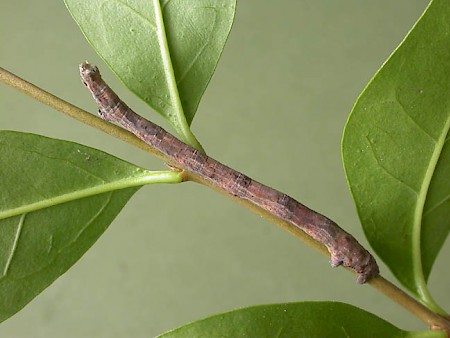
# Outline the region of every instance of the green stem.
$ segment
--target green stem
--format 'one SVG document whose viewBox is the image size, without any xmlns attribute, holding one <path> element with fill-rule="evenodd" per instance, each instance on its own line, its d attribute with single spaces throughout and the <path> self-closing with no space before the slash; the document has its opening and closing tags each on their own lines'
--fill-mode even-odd
<svg viewBox="0 0 450 338">
<path fill-rule="evenodd" d="M 7 71 L 0 67 L 0 81 L 32 97 L 45 104 L 78 120 L 148 152 L 164 160 L 168 160 L 165 156 L 139 139 L 129 132 L 123 129 L 105 121 L 35 86 Z M 444 329 L 450 332 L 450 321 L 432 311 L 381 276 L 379 276 L 367 283 L 409 311 L 430 326 Z M 248 209 L 257 213 L 271 222 L 279 226 L 321 253 L 327 256 L 329 255 L 327 249 L 322 245 L 315 241 L 300 230 L 291 224 L 274 217 L 269 213 L 256 207 L 248 201 L 236 198 L 229 195 L 225 195 Z M 179 172 L 177 178 L 182 181 L 189 180 L 198 182 L 215 189 L 217 189 L 201 179 L 185 172 Z"/>
<path fill-rule="evenodd" d="M 406 309 L 431 327 L 435 328 L 439 328 L 450 332 L 450 320 L 434 312 L 424 305 L 384 278 L 380 275 L 368 282 L 369 284 L 389 298 Z"/>
<path fill-rule="evenodd" d="M 416 281 L 419 280 L 423 280 L 419 284 L 419 295 L 421 299 L 421 301 L 424 305 L 442 316 L 448 316 L 447 312 L 441 307 L 437 304 L 437 303 L 433 298 L 428 290 L 426 283 L 423 278 L 423 274 L 421 274 L 420 279 L 416 279 Z"/>
<path fill-rule="evenodd" d="M 68 102 L 63 100 L 6 70 L 0 67 L 0 81 L 11 87 L 40 102 L 79 121 L 99 130 L 128 143 L 149 153 L 160 158 L 165 159 L 161 154 L 138 139 L 131 133 L 117 126 L 107 122 L 100 118 Z"/>
<path fill-rule="evenodd" d="M 169 89 L 172 108 L 174 109 L 174 117 L 170 116 L 169 119 L 180 136 L 182 141 L 190 145 L 205 154 L 205 152 L 201 145 L 192 132 L 187 122 L 180 99 L 177 85 L 169 50 L 164 24 L 162 12 L 159 0 L 155 0 L 153 1 L 155 12 L 155 17 L 157 37 L 160 47 L 164 71 L 167 83 Z"/>
</svg>

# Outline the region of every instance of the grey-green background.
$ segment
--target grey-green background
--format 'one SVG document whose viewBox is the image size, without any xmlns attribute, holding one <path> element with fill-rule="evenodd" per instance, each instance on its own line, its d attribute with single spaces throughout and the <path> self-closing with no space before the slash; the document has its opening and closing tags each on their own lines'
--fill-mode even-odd
<svg viewBox="0 0 450 338">
<path fill-rule="evenodd" d="M 176 186 L 147 186 L 138 192 L 91 250 L 71 269 L 20 312 L 0 326 L 0 337 L 150 337 L 202 317 L 249 305 L 310 300 L 338 300 L 362 307 L 405 329 L 425 328 L 417 319 L 370 287 L 357 285 L 354 276 L 342 269 L 330 269 L 326 259 L 280 229 L 235 204 L 223 196 L 192 183 Z M 212 156 L 252 177 L 292 195 L 309 206 L 329 216 L 351 232 L 366 245 L 346 183 L 340 158 L 340 140 L 344 124 L 358 94 L 402 39 L 426 7 L 426 0 L 368 1 L 355 0 L 327 1 L 277 1 L 239 0 L 233 29 L 217 70 L 201 103 L 194 124 L 194 130 L 207 150 Z M 124 89 L 89 47 L 61 1 L 0 0 L 0 65 L 72 103 L 93 112 L 96 107 L 78 78 L 77 65 L 86 59 L 100 66 L 105 78 L 133 108 L 162 125 L 164 121 Z M 146 154 L 48 108 L 1 84 L 0 89 L 0 129 L 20 130 L 78 142 L 101 149 L 150 169 L 162 168 L 162 164 Z M 438 260 L 431 278 L 432 293 L 445 308 L 450 308 L 450 275 L 445 259 L 450 253 L 448 244 Z M 387 268 L 382 265 L 382 273 L 391 278 Z"/>
</svg>

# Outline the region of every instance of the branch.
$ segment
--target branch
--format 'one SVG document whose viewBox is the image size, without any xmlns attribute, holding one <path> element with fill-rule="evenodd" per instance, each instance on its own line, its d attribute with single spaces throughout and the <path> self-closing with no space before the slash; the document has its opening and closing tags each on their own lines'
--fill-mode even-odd
<svg viewBox="0 0 450 338">
<path fill-rule="evenodd" d="M 148 152 L 153 155 L 158 157 L 167 162 L 171 162 L 173 159 L 160 151 L 139 139 L 131 133 L 123 129 L 105 121 L 59 98 L 28 82 L 0 67 L 0 81 L 53 108 L 79 121 L 89 125 L 119 139 Z M 369 281 L 369 284 L 405 308 L 428 325 L 450 331 L 450 321 L 436 314 L 381 276 L 377 276 Z M 205 185 L 223 194 L 252 211 L 258 214 L 292 234 L 295 237 L 302 240 L 308 245 L 323 254 L 328 255 L 326 247 L 309 236 L 303 231 L 294 225 L 278 217 L 245 199 L 240 198 L 228 194 L 224 190 L 192 172 L 185 172 L 185 180 L 191 180 Z"/>
<path fill-rule="evenodd" d="M 168 160 L 164 156 L 137 138 L 132 134 L 124 129 L 107 122 L 96 116 L 68 102 L 63 100 L 25 80 L 0 67 L 0 81 L 32 98 L 33 98 L 42 103 L 79 121 L 117 138 L 145 151 L 164 160 Z"/>
<path fill-rule="evenodd" d="M 450 318 L 443 317 L 437 314 L 415 299 L 386 279 L 380 275 L 367 282 L 373 287 L 395 302 L 403 307 L 427 324 L 432 328 L 436 330 L 445 330 L 450 338 Z"/>
</svg>

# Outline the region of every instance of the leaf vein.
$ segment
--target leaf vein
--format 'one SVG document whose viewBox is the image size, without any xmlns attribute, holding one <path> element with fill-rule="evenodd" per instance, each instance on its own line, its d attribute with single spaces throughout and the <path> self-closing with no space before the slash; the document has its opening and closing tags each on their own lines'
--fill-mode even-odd
<svg viewBox="0 0 450 338">
<path fill-rule="evenodd" d="M 95 186 L 54 196 L 46 199 L 2 211 L 0 211 L 0 219 L 12 217 L 17 215 L 47 208 L 56 205 L 79 199 L 80 199 L 103 193 L 126 188 L 141 186 L 152 182 L 152 177 L 147 175 L 142 175 L 144 176 L 127 178 L 120 180 Z"/>
<path fill-rule="evenodd" d="M 111 0 L 120 4 L 129 10 L 143 20 L 150 25 L 150 27 L 156 30 L 156 26 L 146 17 L 141 13 L 126 3 L 121 0 Z"/>
<path fill-rule="evenodd" d="M 168 1 L 161 1 L 161 6 L 163 10 L 164 10 L 167 5 L 172 1 L 170 0 L 166 0 Z"/>
<path fill-rule="evenodd" d="M 111 201 L 111 198 L 114 192 L 109 192 L 108 194 L 108 198 L 105 202 L 103 206 L 98 210 L 96 214 L 92 216 L 90 220 L 88 220 L 72 241 L 72 242 L 63 248 L 63 249 L 77 242 L 78 240 L 81 236 L 91 225 L 99 216 L 103 211 L 108 206 Z"/>
<path fill-rule="evenodd" d="M 189 64 L 187 66 L 184 72 L 180 75 L 178 81 L 176 83 L 181 84 L 184 80 L 195 64 L 198 60 L 209 44 L 211 40 L 212 35 L 211 32 L 208 36 L 206 40 L 198 50 L 196 54 Z M 211 7 L 198 7 L 194 9 L 208 9 L 213 10 L 215 14 L 214 19 L 214 23 L 213 23 L 211 31 L 214 31 L 217 21 L 217 11 L 215 8 Z"/>
<path fill-rule="evenodd" d="M 41 152 L 20 147 L 17 146 L 13 147 L 4 143 L 0 142 L 0 146 L 8 147 L 11 149 L 16 149 L 21 151 L 24 152 L 32 154 L 36 154 L 40 157 L 55 161 L 59 161 L 63 163 L 66 163 L 76 168 L 93 177 L 97 178 L 100 182 L 105 183 L 106 181 L 101 177 L 80 166 L 78 163 L 72 161 L 67 158 L 66 158 L 51 156 L 42 152 Z M 30 179 L 30 181 L 34 181 L 34 177 L 33 179 Z M 80 153 L 79 149 L 76 150 Z M 24 173 L 21 174 L 24 175 Z"/>
<path fill-rule="evenodd" d="M 418 195 L 418 191 L 417 191 L 407 183 L 398 177 L 396 176 L 385 167 L 381 162 L 381 161 L 377 155 L 375 148 L 375 146 L 366 135 L 365 137 L 369 144 L 371 148 L 373 156 L 379 167 L 387 174 L 392 178 L 401 184 L 416 195 Z"/>
<path fill-rule="evenodd" d="M 40 190 L 36 188 L 34 184 L 35 180 L 35 178 L 30 177 L 27 173 L 22 171 L 20 174 L 20 181 L 22 182 L 27 181 L 26 186 L 31 190 L 33 190 L 36 195 L 41 197 L 43 199 L 47 197 L 43 195 Z M 2 167 L 7 167 L 9 168 L 9 172 L 16 172 L 17 174 L 17 170 L 12 168 L 14 167 L 9 165 L 8 161 L 3 161 L 2 163 Z M 7 174 L 2 173 L 1 177 L 8 177 Z M 0 170 L 1 172 L 1 167 Z"/>
<path fill-rule="evenodd" d="M 419 193 L 415 211 L 412 236 L 413 254 L 413 262 L 414 276 L 417 286 L 417 291 L 421 298 L 428 300 L 432 298 L 429 294 L 424 276 L 422 263 L 421 238 L 421 234 L 423 214 L 427 193 L 441 153 L 445 143 L 450 126 L 450 114 L 449 114 L 442 130 L 441 135 L 438 139 L 431 155 L 428 167 L 426 169 L 424 177 Z"/>
<path fill-rule="evenodd" d="M 438 208 L 445 203 L 445 202 L 450 200 L 450 194 L 449 194 L 440 201 L 433 206 L 428 209 L 423 215 L 423 218 L 427 216 L 427 215 L 431 213 L 436 209 Z"/>
<path fill-rule="evenodd" d="M 435 144 L 439 141 L 436 139 L 421 125 L 409 114 L 407 109 L 405 106 L 398 97 L 398 93 L 396 91 L 396 99 L 401 108 L 400 110 L 408 119 L 414 125 L 421 131 L 429 138 L 431 139 L 434 144 Z"/>
<path fill-rule="evenodd" d="M 23 228 L 25 218 L 27 214 L 23 213 L 21 216 L 18 223 L 16 232 L 8 258 L 4 268 L 2 278 L 7 276 L 8 273 L 14 257 L 17 251 L 17 249 L 21 235 Z"/>
</svg>

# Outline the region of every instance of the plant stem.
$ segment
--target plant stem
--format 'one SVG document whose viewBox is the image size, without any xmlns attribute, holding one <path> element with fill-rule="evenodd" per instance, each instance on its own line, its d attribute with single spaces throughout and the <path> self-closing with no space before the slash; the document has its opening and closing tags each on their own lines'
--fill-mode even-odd
<svg viewBox="0 0 450 338">
<path fill-rule="evenodd" d="M 439 328 L 450 332 L 450 320 L 437 314 L 409 295 L 389 281 L 379 275 L 368 282 L 369 284 L 389 298 L 406 309 L 431 327 L 435 328 Z"/>
<path fill-rule="evenodd" d="M 0 67 L 0 81 L 51 107 L 77 120 L 100 130 L 108 134 L 124 141 L 168 162 L 168 157 L 147 144 L 136 137 L 131 133 L 119 127 L 105 121 L 59 98 L 32 84 L 11 73 Z M 427 324 L 435 328 L 440 328 L 450 332 L 450 320 L 440 316 L 429 309 L 397 287 L 379 275 L 368 282 L 373 287 L 395 302 L 399 304 Z M 300 229 L 291 224 L 276 217 L 267 211 L 260 208 L 246 200 L 240 199 L 231 195 L 225 194 L 225 195 L 252 211 L 258 214 L 292 234 L 295 237 L 303 241 L 311 247 L 325 255 L 329 256 L 328 252 L 325 246 L 314 240 Z M 183 180 L 188 180 L 200 183 L 224 194 L 222 190 L 206 181 L 201 177 L 189 172 L 182 172 Z"/>
<path fill-rule="evenodd" d="M 107 122 L 96 116 L 68 102 L 63 100 L 25 80 L 0 67 L 0 81 L 50 107 L 88 125 L 139 148 L 148 152 L 155 156 L 165 159 L 161 154 L 138 139 L 131 133 L 119 127 Z"/>
</svg>

